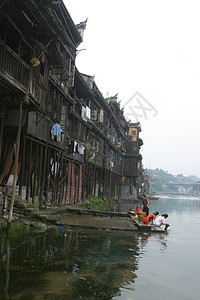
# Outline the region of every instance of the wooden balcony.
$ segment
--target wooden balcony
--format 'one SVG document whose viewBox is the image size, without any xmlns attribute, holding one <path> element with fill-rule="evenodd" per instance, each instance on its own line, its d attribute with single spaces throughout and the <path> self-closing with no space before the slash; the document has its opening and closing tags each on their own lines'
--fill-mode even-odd
<svg viewBox="0 0 200 300">
<path fill-rule="evenodd" d="M 1 85 L 1 89 L 3 89 L 2 93 L 5 95 L 9 95 L 11 89 L 12 90 L 15 86 L 15 88 L 26 91 L 27 89 L 29 77 L 29 73 L 30 67 L 12 50 L 4 43 L 0 40 L 0 75 L 3 79 L 2 80 L 7 83 Z"/>
<path fill-rule="evenodd" d="M 1 40 L 0 41 L 0 91 L 1 103 L 5 102 L 8 107 L 8 98 L 11 106 L 14 103 L 13 99 L 19 98 L 24 96 L 27 92 L 31 97 L 30 106 L 32 103 L 32 109 L 35 110 L 33 106 L 38 107 L 38 105 L 43 106 L 44 104 L 47 87 L 48 77 L 48 70 L 46 70 L 46 74 L 45 78 L 40 74 L 38 70 L 34 70 L 25 62 L 11 49 Z"/>
</svg>

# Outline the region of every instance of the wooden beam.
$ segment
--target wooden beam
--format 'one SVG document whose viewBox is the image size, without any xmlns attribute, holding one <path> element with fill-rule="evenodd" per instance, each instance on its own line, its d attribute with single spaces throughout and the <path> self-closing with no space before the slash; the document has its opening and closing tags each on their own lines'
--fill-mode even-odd
<svg viewBox="0 0 200 300">
<path fill-rule="evenodd" d="M 15 191 L 17 179 L 18 169 L 18 160 L 19 156 L 20 138 L 21 134 L 22 118 L 22 109 L 23 101 L 21 101 L 19 109 L 19 120 L 17 133 L 16 142 L 15 157 L 14 172 L 14 176 L 12 190 L 10 206 L 9 211 L 7 226 L 7 232 L 9 232 L 9 228 L 12 220 L 13 210 L 14 203 Z"/>
<path fill-rule="evenodd" d="M 27 156 L 27 160 L 26 164 L 27 172 L 27 188 L 26 193 L 27 201 L 29 204 L 30 192 L 30 185 L 31 177 L 32 173 L 30 169 L 31 169 L 31 165 L 32 151 L 32 141 L 30 141 L 29 145 L 28 143 Z M 31 195 L 32 197 L 32 194 Z"/>
<path fill-rule="evenodd" d="M 40 148 L 40 156 L 39 160 L 40 164 L 39 169 L 39 173 L 38 188 L 39 204 L 39 209 L 43 208 L 42 207 L 42 204 L 43 200 L 41 196 L 40 198 L 41 193 L 40 195 L 41 191 L 41 185 L 43 173 L 43 149 L 44 147 L 41 143 Z"/>
<path fill-rule="evenodd" d="M 44 158 L 43 162 L 44 162 L 43 168 L 42 179 L 41 186 L 40 195 L 41 201 L 43 200 L 44 188 L 46 177 L 48 176 L 46 171 L 47 159 L 47 146 L 44 146 Z M 45 208 L 47 208 L 47 205 L 46 200 L 47 200 L 45 196 Z"/>
</svg>

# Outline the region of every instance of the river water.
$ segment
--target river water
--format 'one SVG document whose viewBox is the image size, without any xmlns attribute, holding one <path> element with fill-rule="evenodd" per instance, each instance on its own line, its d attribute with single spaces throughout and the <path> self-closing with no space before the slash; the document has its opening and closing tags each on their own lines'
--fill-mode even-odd
<svg viewBox="0 0 200 300">
<path fill-rule="evenodd" d="M 113 231 L 105 230 L 72 230 L 60 227 L 47 233 L 36 236 L 18 236 L 7 239 L 1 234 L 0 239 L 0 299 L 22 299 L 26 300 L 55 299 L 107 299 L 120 299 L 153 300 L 162 298 L 162 300 L 199 300 L 200 268 L 200 200 L 189 198 L 176 199 L 164 197 L 157 200 L 150 200 L 150 212 L 156 211 L 169 214 L 168 222 L 170 226 L 167 233 L 152 233 Z"/>
</svg>

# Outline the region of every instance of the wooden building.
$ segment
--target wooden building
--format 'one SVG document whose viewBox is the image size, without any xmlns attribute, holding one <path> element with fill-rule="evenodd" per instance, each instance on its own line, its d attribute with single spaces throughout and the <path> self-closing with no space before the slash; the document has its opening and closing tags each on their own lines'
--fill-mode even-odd
<svg viewBox="0 0 200 300">
<path fill-rule="evenodd" d="M 81 202 L 84 197 L 101 196 L 105 198 L 119 198 L 122 193 L 122 176 L 131 176 L 131 183 L 135 185 L 137 174 L 137 163 L 140 158 L 139 154 L 139 148 L 133 154 L 126 139 L 130 137 L 130 126 L 126 121 L 116 97 L 104 99 L 95 82 L 93 77 L 79 72 L 76 67 L 75 63 L 77 48 L 82 41 L 82 31 L 86 25 L 86 21 L 76 26 L 75 25 L 62 1 L 42 0 L 0 0 L 0 185 L 8 185 L 13 186 L 14 176 L 17 175 L 18 193 L 30 203 L 39 203 L 40 207 L 49 205 L 63 205 Z M 126 159 L 127 155 L 131 155 L 133 169 L 125 171 L 128 166 Z M 123 153 L 126 142 L 127 154 Z M 138 138 L 135 146 L 140 147 Z M 17 150 L 19 145 L 19 154 Z"/>
<path fill-rule="evenodd" d="M 132 196 L 137 197 L 138 193 L 140 192 L 141 188 L 142 181 L 137 179 L 140 179 L 140 168 L 142 159 L 142 155 L 140 153 L 140 149 L 143 144 L 143 140 L 139 137 L 139 133 L 141 132 L 141 126 L 139 122 L 137 123 L 128 123 L 129 128 L 127 138 L 125 144 L 125 149 L 126 153 L 124 157 L 123 183 L 122 188 L 122 194 L 124 197 L 128 196 Z"/>
</svg>

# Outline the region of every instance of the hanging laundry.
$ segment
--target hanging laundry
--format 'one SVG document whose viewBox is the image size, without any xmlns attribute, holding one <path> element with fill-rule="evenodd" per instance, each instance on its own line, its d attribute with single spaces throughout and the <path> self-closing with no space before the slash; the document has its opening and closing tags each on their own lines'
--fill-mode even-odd
<svg viewBox="0 0 200 300">
<path fill-rule="evenodd" d="M 82 111 L 81 116 L 85 122 L 86 120 L 87 122 L 86 110 L 87 109 L 83 106 L 82 107 Z"/>
<path fill-rule="evenodd" d="M 62 140 L 61 135 L 61 133 L 56 136 L 56 141 L 59 142 Z"/>
<path fill-rule="evenodd" d="M 89 107 L 87 105 L 86 108 L 86 117 L 89 119 L 91 119 L 91 111 Z"/>
<path fill-rule="evenodd" d="M 52 140 L 53 138 L 55 142 L 56 140 L 56 142 L 61 141 L 61 134 L 62 130 L 60 125 L 59 123 L 55 123 L 52 127 L 51 130 L 51 134 Z"/>
<path fill-rule="evenodd" d="M 74 142 L 74 152 L 77 152 L 78 143 L 75 141 Z"/>
<path fill-rule="evenodd" d="M 57 134 L 61 133 L 62 129 L 61 131 L 61 127 L 59 123 L 55 123 L 52 127 L 51 132 L 53 135 L 59 135 Z"/>
<path fill-rule="evenodd" d="M 95 157 L 95 153 L 94 152 L 90 152 L 89 157 L 89 159 L 94 159 Z"/>
<path fill-rule="evenodd" d="M 79 154 L 83 155 L 85 151 L 85 147 L 83 145 L 79 144 L 78 146 L 78 150 Z"/>
</svg>

